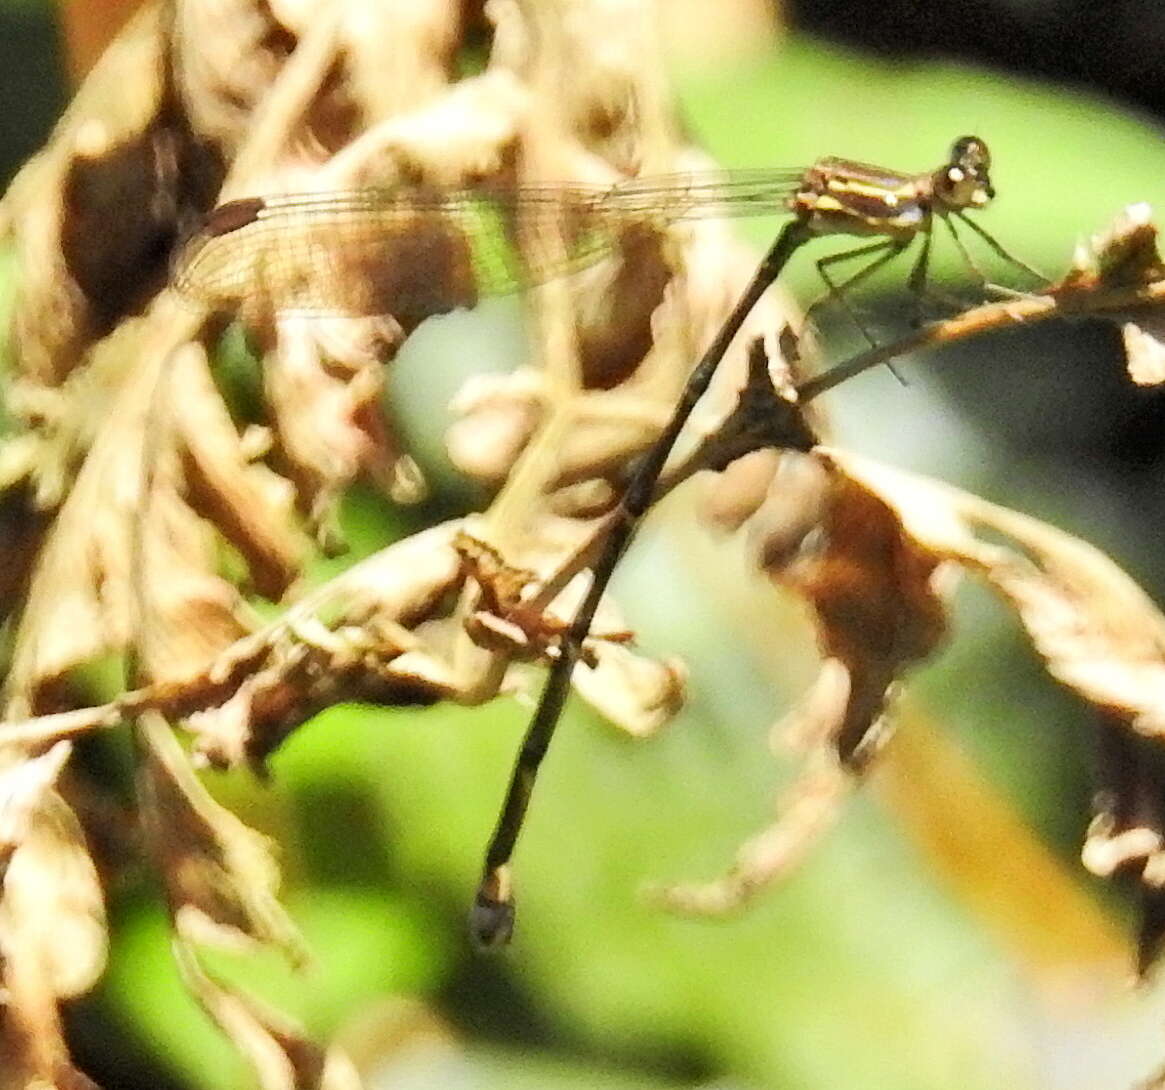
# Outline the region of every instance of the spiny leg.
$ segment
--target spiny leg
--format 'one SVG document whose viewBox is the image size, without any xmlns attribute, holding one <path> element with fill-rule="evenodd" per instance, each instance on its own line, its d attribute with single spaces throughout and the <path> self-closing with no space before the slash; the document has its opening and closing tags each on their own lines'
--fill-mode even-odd
<svg viewBox="0 0 1165 1090">
<path fill-rule="evenodd" d="M 806 319 L 826 299 L 833 299 L 838 303 L 873 349 L 879 345 L 865 327 L 843 293 L 868 277 L 903 251 L 909 243 L 896 240 L 885 240 L 869 245 L 827 256 L 816 262 L 817 271 L 827 286 L 827 294 L 810 305 L 806 312 Z M 854 258 L 875 253 L 879 255 L 839 284 L 835 283 L 826 270 L 831 265 Z M 887 363 L 888 368 L 897 380 L 905 386 L 905 381 L 894 365 Z"/>
<path fill-rule="evenodd" d="M 987 231 L 961 211 L 953 211 L 953 215 L 979 235 L 995 253 L 1014 267 L 1023 271 L 1044 284 L 1049 283 L 1049 278 L 1034 268 L 1013 255 L 1008 251 L 991 235 Z"/>
<path fill-rule="evenodd" d="M 514 908 L 510 861 L 534 788 L 539 767 L 547 751 L 567 697 L 571 677 L 606 586 L 641 519 L 650 506 L 659 476 L 677 439 L 694 408 L 707 389 L 722 358 L 749 313 L 797 249 L 814 237 L 799 219 L 784 227 L 744 292 L 689 377 L 673 414 L 659 439 L 635 467 L 612 518 L 610 531 L 592 568 L 592 582 L 561 643 L 514 766 L 503 806 L 486 852 L 483 871 L 470 916 L 471 933 L 480 948 L 506 944 L 513 930 Z"/>
<path fill-rule="evenodd" d="M 923 305 L 927 297 L 927 281 L 933 233 L 929 225 L 923 234 L 923 243 L 918 257 L 915 261 L 908 278 L 908 287 L 914 300 L 915 312 L 912 323 L 916 328 L 921 326 L 923 318 Z"/>
<path fill-rule="evenodd" d="M 989 282 L 987 277 L 963 242 L 954 225 L 953 221 L 949 218 L 944 218 L 945 223 L 958 250 L 964 262 L 985 291 L 989 286 Z"/>
<path fill-rule="evenodd" d="M 919 256 L 912 268 L 908 281 L 908 286 L 914 297 L 916 304 L 914 325 L 916 328 L 922 324 L 924 304 L 929 301 L 938 306 L 954 309 L 956 312 L 965 309 L 963 302 L 954 296 L 931 285 L 928 280 L 930 254 L 933 240 L 933 220 L 924 233 L 923 245 Z M 968 256 L 968 261 L 974 273 L 979 276 L 979 271 Z M 965 252 L 957 235 L 955 240 L 961 252 Z"/>
<path fill-rule="evenodd" d="M 807 319 L 827 298 L 837 302 L 872 347 L 877 347 L 877 342 L 866 329 L 846 298 L 844 293 L 869 276 L 904 250 L 907 244 L 889 239 L 827 256 L 815 262 L 818 272 L 827 287 L 827 294 L 814 301 L 806 311 Z M 826 270 L 834 264 L 874 253 L 880 255 L 840 283 L 835 283 Z"/>
<path fill-rule="evenodd" d="M 944 221 L 965 264 L 978 280 L 985 297 L 992 296 L 1002 298 L 1026 298 L 1030 293 L 1010 288 L 990 281 L 965 245 L 951 218 L 945 218 Z M 964 220 L 973 228 L 978 227 L 971 220 Z M 965 308 L 961 305 L 957 305 L 958 311 Z"/>
</svg>

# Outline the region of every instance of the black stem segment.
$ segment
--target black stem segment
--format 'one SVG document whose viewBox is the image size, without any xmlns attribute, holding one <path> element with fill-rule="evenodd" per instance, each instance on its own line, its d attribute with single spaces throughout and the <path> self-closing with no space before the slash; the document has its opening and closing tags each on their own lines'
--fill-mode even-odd
<svg viewBox="0 0 1165 1090">
<path fill-rule="evenodd" d="M 505 945 L 511 937 L 515 915 L 509 864 L 532 795 L 539 768 L 548 749 L 569 692 L 571 677 L 599 604 L 617 564 L 632 539 L 638 525 L 651 503 L 660 474 L 681 432 L 696 405 L 707 390 L 723 356 L 752 309 L 799 247 L 814 237 L 802 220 L 793 220 L 782 229 L 745 290 L 688 379 L 675 410 L 664 431 L 636 467 L 623 494 L 602 549 L 593 566 L 593 578 L 588 591 L 560 645 L 514 766 L 504 804 L 486 854 L 482 878 L 470 916 L 470 932 L 480 949 Z"/>
</svg>

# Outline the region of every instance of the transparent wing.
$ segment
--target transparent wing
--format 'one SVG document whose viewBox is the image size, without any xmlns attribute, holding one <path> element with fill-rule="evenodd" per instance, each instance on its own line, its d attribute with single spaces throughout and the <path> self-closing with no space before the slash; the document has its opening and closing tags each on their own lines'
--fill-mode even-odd
<svg viewBox="0 0 1165 1090">
<path fill-rule="evenodd" d="M 474 304 L 479 295 L 506 293 L 577 271 L 614 250 L 626 229 L 661 229 L 678 220 L 704 217 L 778 214 L 787 210 L 787 198 L 801 171 L 762 170 L 635 179 L 604 188 L 573 185 L 533 185 L 449 191 L 405 187 L 251 198 L 222 205 L 181 251 L 172 281 L 181 294 L 223 311 L 255 303 L 273 312 L 422 315 Z M 558 244 L 514 246 L 515 236 L 534 239 L 547 232 Z"/>
</svg>

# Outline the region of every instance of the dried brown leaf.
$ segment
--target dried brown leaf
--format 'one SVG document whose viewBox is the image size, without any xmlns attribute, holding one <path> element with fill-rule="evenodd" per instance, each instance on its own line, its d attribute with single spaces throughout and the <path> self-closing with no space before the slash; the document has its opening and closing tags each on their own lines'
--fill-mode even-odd
<svg viewBox="0 0 1165 1090">
<path fill-rule="evenodd" d="M 814 613 L 823 660 L 813 687 L 773 730 L 773 744 L 791 744 L 802 754 L 805 765 L 778 805 L 775 821 L 741 848 L 730 871 L 705 885 L 678 885 L 655 891 L 653 896 L 672 910 L 693 914 L 720 914 L 734 910 L 796 866 L 836 819 L 844 799 L 889 736 L 883 721 L 888 700 L 906 668 L 935 651 L 947 632 L 946 608 L 936 581 L 942 556 L 912 535 L 892 506 L 827 455 L 759 450 L 731 463 L 717 479 L 717 495 L 708 515 L 722 526 L 746 531 L 759 565 L 769 576 L 804 599 Z"/>
<path fill-rule="evenodd" d="M 740 848 L 733 866 L 720 878 L 706 884 L 680 884 L 652 889 L 648 892 L 653 901 L 673 911 L 698 916 L 721 915 L 734 911 L 797 866 L 825 832 L 835 823 L 847 795 L 852 791 L 856 781 L 839 764 L 832 747 L 818 745 L 794 783 L 779 802 L 777 820 Z M 835 679 L 844 684 L 844 676 Z"/>
<path fill-rule="evenodd" d="M 293 730 L 325 708 L 344 701 L 359 701 L 384 705 L 429 703 L 444 695 L 445 689 L 418 676 L 415 670 L 395 671 L 393 665 L 416 641 L 380 626 L 336 630 L 304 622 L 270 645 L 261 665 L 248 673 L 228 699 L 190 715 L 187 726 L 195 736 L 198 757 L 220 768 L 246 764 L 262 775 L 267 757 Z"/>
<path fill-rule="evenodd" d="M 453 464 L 464 473 L 486 484 L 495 486 L 503 482 L 512 469 L 518 457 L 535 432 L 543 415 L 545 379 L 542 373 L 529 368 L 519 368 L 506 375 L 476 375 L 466 380 L 449 407 L 455 418 L 445 435 L 446 449 Z"/>
<path fill-rule="evenodd" d="M 198 756 L 221 768 L 244 763 L 261 772 L 267 756 L 300 724 L 327 705 L 350 699 L 388 705 L 426 703 L 458 693 L 456 672 L 412 628 L 441 615 L 444 601 L 461 584 L 462 560 L 453 544 L 461 523 L 453 522 L 436 526 L 378 552 L 314 592 L 265 629 L 250 636 L 220 656 L 218 675 L 236 677 L 235 683 L 211 688 L 208 700 L 185 702 Z M 228 664 L 233 661 L 246 663 L 241 672 Z"/>
<path fill-rule="evenodd" d="M 166 255 L 177 233 L 181 217 L 205 202 L 216 187 L 218 170 L 166 108 L 165 79 L 168 38 L 163 6 L 149 5 L 127 25 L 87 78 L 45 149 L 19 173 L 4 199 L 20 271 L 13 321 L 17 368 L 23 376 L 54 387 L 83 362 L 87 348 L 127 314 L 137 309 L 166 280 Z"/>
<path fill-rule="evenodd" d="M 166 404 L 176 407 L 171 416 L 181 462 L 183 495 L 193 509 L 211 522 L 243 556 L 256 590 L 269 597 L 278 598 L 296 578 L 307 544 L 293 529 L 292 514 L 294 499 L 290 483 L 249 458 L 245 437 L 240 436 L 213 381 L 206 353 L 198 344 L 186 344 L 171 356 L 164 381 Z"/>
<path fill-rule="evenodd" d="M 1152 219 L 1152 209 L 1147 203 L 1129 205 L 1107 229 L 1093 236 L 1087 244 L 1080 244 L 1077 248 L 1069 274 L 1053 289 L 1056 294 L 1068 294 L 1074 291 L 1092 291 L 1098 288 L 1118 288 L 1138 286 L 1161 280 L 1165 275 L 1165 267 L 1157 246 L 1158 231 Z"/>
<path fill-rule="evenodd" d="M 173 33 L 171 37 L 175 91 L 194 131 L 202 134 L 228 164 L 234 162 L 244 144 L 251 138 L 255 113 L 280 73 L 296 43 L 294 31 L 280 21 L 270 5 L 261 5 L 245 0 L 217 0 L 213 4 L 192 0 L 181 0 L 173 5 Z"/>
<path fill-rule="evenodd" d="M 572 674 L 572 684 L 577 693 L 609 721 L 635 737 L 647 737 L 662 728 L 680 709 L 684 702 L 687 671 L 682 661 L 675 658 L 658 660 L 636 653 L 628 647 L 596 639 L 589 650 L 593 662 L 580 664 Z"/>
<path fill-rule="evenodd" d="M 1110 759 L 1082 857 L 1086 867 L 1102 876 L 1135 873 L 1147 894 L 1138 967 L 1144 973 L 1159 950 L 1165 926 L 1160 893 L 1165 886 L 1164 817 L 1160 805 L 1161 775 L 1152 754 L 1139 752 L 1138 738 L 1158 740 L 1165 729 L 1165 619 L 1144 592 L 1104 554 L 1086 543 L 1040 521 L 994 505 L 946 485 L 894 471 L 851 456 L 835 456 L 855 475 L 894 504 L 913 534 L 937 552 L 986 580 L 1014 609 L 1051 675 L 1098 709 Z"/>
<path fill-rule="evenodd" d="M 250 995 L 216 981 L 200 964 L 193 944 L 201 936 L 190 933 L 180 915 L 174 951 L 184 983 L 194 997 L 251 1065 L 260 1090 L 361 1090 L 362 1083 L 354 1067 L 339 1050 L 326 1051 L 311 1040 L 300 1025 Z"/>
<path fill-rule="evenodd" d="M 1109 228 L 1078 247 L 1069 273 L 1052 293 L 1070 297 L 1074 294 L 1095 292 L 1099 289 L 1120 289 L 1151 284 L 1165 278 L 1165 265 L 1158 249 L 1158 230 L 1152 219 L 1152 211 L 1148 203 L 1128 206 Z M 1122 322 L 1121 329 L 1129 376 L 1136 385 L 1151 386 L 1165 381 L 1165 321 L 1156 308 L 1140 307 L 1127 311 L 1128 321 Z"/>
<path fill-rule="evenodd" d="M 1051 674 L 1090 703 L 1118 717 L 1139 733 L 1156 737 L 1165 731 L 1165 619 L 1145 593 L 1100 550 L 1043 522 L 993 504 L 944 484 L 890 469 L 867 460 L 834 452 L 837 462 L 896 508 L 911 533 L 937 554 L 953 560 L 984 579 L 1012 605 Z M 1006 544 L 989 543 L 977 535 L 984 533 L 1003 538 Z"/>
<path fill-rule="evenodd" d="M 397 502 L 417 502 L 425 496 L 425 486 L 415 463 L 403 453 L 384 418 L 382 406 L 384 375 L 382 360 L 374 347 L 350 339 L 345 345 L 332 344 L 330 350 L 320 345 L 320 321 L 280 320 L 276 349 L 265 358 L 264 381 L 280 452 L 298 489 L 301 504 L 326 532 L 332 529 L 335 504 L 342 491 L 364 472 L 373 475 Z"/>
<path fill-rule="evenodd" d="M 6 1013 L 5 1030 L 21 1070 L 52 1085 L 68 1086 L 74 1071 L 69 1062 L 57 1005 L 59 1000 L 84 993 L 91 987 L 104 967 L 106 952 L 104 905 L 101 888 L 77 818 L 54 788 L 72 747 L 63 740 L 39 757 L 24 760 L 13 751 L 6 751 L 0 778 L 0 874 L 3 880 L 0 901 L 0 956 Z"/>
<path fill-rule="evenodd" d="M 219 944 L 235 947 L 253 941 L 277 948 L 299 965 L 307 955 L 300 935 L 276 897 L 280 877 L 269 841 L 214 801 L 190 768 L 189 762 L 166 723 L 154 713 L 145 713 L 138 722 L 146 753 L 141 771 L 143 814 L 154 857 L 165 884 L 170 911 L 186 931 L 205 941 L 213 935 Z"/>
<path fill-rule="evenodd" d="M 809 474 L 815 486 L 798 499 L 798 509 L 814 517 L 790 520 L 784 510 L 783 484 L 788 474 L 776 473 L 771 487 L 783 516 L 768 520 L 752 540 L 767 573 L 805 599 L 816 614 L 821 649 L 827 660 L 841 665 L 847 678 L 845 685 L 828 684 L 829 691 L 843 691 L 844 701 L 813 702 L 813 708 L 829 705 L 831 715 L 799 733 L 807 739 L 831 738 L 843 763 L 860 766 L 868 755 L 865 747 L 877 741 L 876 730 L 890 690 L 908 666 L 934 652 L 946 633 L 946 610 L 934 584 L 940 556 L 908 531 L 892 506 L 843 470 L 822 460 L 826 481 Z M 787 465 L 801 464 L 794 455 L 781 460 Z M 830 678 L 837 668 L 826 665 Z M 757 511 L 768 514 L 764 503 Z"/>
<path fill-rule="evenodd" d="M 160 307 L 152 319 L 130 325 L 100 345 L 87 372 L 111 375 L 108 411 L 96 427 L 84 462 L 37 559 L 7 682 L 11 715 L 37 708 L 45 687 L 78 665 L 129 646 L 144 634 L 141 662 L 149 677 L 168 682 L 197 675 L 214 655 L 244 632 L 238 592 L 218 574 L 214 528 L 197 513 L 205 512 L 250 561 L 256 582 L 271 594 L 283 590 L 295 572 L 302 541 L 290 526 L 289 491 L 269 470 L 249 463 L 246 451 L 209 376 L 204 354 L 192 344 L 177 352 L 167 326 L 174 314 Z M 177 429 L 166 427 L 171 402 Z"/>
<path fill-rule="evenodd" d="M 1151 316 L 1136 324 L 1128 321 L 1122 325 L 1122 338 L 1127 360 L 1127 366 L 1130 379 L 1139 386 L 1155 386 L 1165 382 L 1165 317 Z"/>
</svg>

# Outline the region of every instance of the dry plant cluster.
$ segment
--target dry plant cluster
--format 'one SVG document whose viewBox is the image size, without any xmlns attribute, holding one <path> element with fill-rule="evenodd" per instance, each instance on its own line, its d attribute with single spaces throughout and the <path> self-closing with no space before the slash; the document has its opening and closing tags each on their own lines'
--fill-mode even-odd
<svg viewBox="0 0 1165 1090">
<path fill-rule="evenodd" d="M 627 466 L 658 434 L 689 368 L 747 281 L 755 261 L 716 219 L 609 226 L 611 253 L 529 293 L 533 367 L 466 384 L 446 444 L 458 468 L 492 490 L 489 507 L 398 541 L 305 595 L 292 594 L 311 550 L 340 546 L 336 502 L 353 480 L 371 477 L 403 504 L 420 498 L 425 486 L 384 405 L 385 373 L 398 346 L 424 316 L 473 302 L 472 241 L 431 213 L 402 219 L 377 250 L 332 251 L 321 273 L 309 237 L 284 266 L 256 269 L 211 306 L 182 298 L 169 285 L 170 255 L 215 203 L 261 193 L 347 191 L 402 182 L 419 192 L 569 180 L 593 184 L 709 166 L 678 134 L 646 5 L 628 0 L 490 1 L 485 64 L 458 79 L 473 27 L 449 0 L 388 4 L 178 0 L 145 8 L 100 60 L 42 152 L 18 175 L 1 206 L 19 277 L 8 329 L 13 367 L 6 402 L 18 425 L 0 444 L 0 596 L 9 644 L 0 743 L 0 973 L 4 1010 L 0 1087 L 93 1085 L 69 1060 L 58 1005 L 91 989 L 105 966 L 104 874 L 91 854 L 94 789 L 71 771 L 74 737 L 124 728 L 135 738 L 139 843 L 165 890 L 181 972 L 194 995 L 255 1066 L 263 1088 L 356 1087 L 360 1078 L 346 1058 L 206 972 L 198 955 L 203 944 L 269 944 L 300 960 L 303 946 L 276 896 L 278 874 L 268 843 L 213 800 L 193 772 L 197 763 L 257 770 L 303 721 L 335 702 L 479 704 L 528 683 L 527 664 L 550 661 L 614 519 Z M 716 883 L 659 891 L 660 901 L 688 913 L 724 912 L 790 869 L 829 823 L 889 736 L 888 704 L 905 670 L 936 652 L 948 633 L 948 595 L 960 572 L 982 579 L 1013 607 L 1052 676 L 1097 709 L 1114 757 L 1083 856 L 1096 874 L 1132 873 L 1152 892 L 1165 885 L 1158 793 L 1130 754 L 1165 731 L 1165 618 L 1129 578 L 1091 546 L 1021 514 L 821 444 L 806 404 L 844 378 L 904 351 L 1033 320 L 1100 313 L 1122 323 L 1134 381 L 1160 379 L 1162 268 L 1147 211 L 1135 208 L 1046 292 L 979 307 L 809 379 L 789 365 L 792 318 L 771 291 L 750 316 L 659 494 L 701 471 L 718 474 L 710 521 L 746 536 L 760 570 L 807 605 L 823 656 L 817 683 L 774 730 L 804 765 L 775 818 Z M 662 726 L 683 701 L 683 667 L 635 650 L 613 602 L 604 602 L 573 678 L 576 691 L 622 729 L 644 735 Z M 243 321 L 262 365 L 262 414 L 240 424 L 210 365 L 227 322 Z M 548 226 L 519 210 L 502 226 L 530 264 L 562 261 L 588 224 Z M 78 669 L 115 655 L 129 663 L 125 691 L 102 706 L 79 706 Z M 241 589 L 289 604 L 269 624 L 258 621 Z M 288 290 L 363 317 L 282 308 Z M 1141 966 L 1155 954 L 1160 920 L 1148 915 Z M 224 542 L 246 576 L 223 575 Z"/>
</svg>

